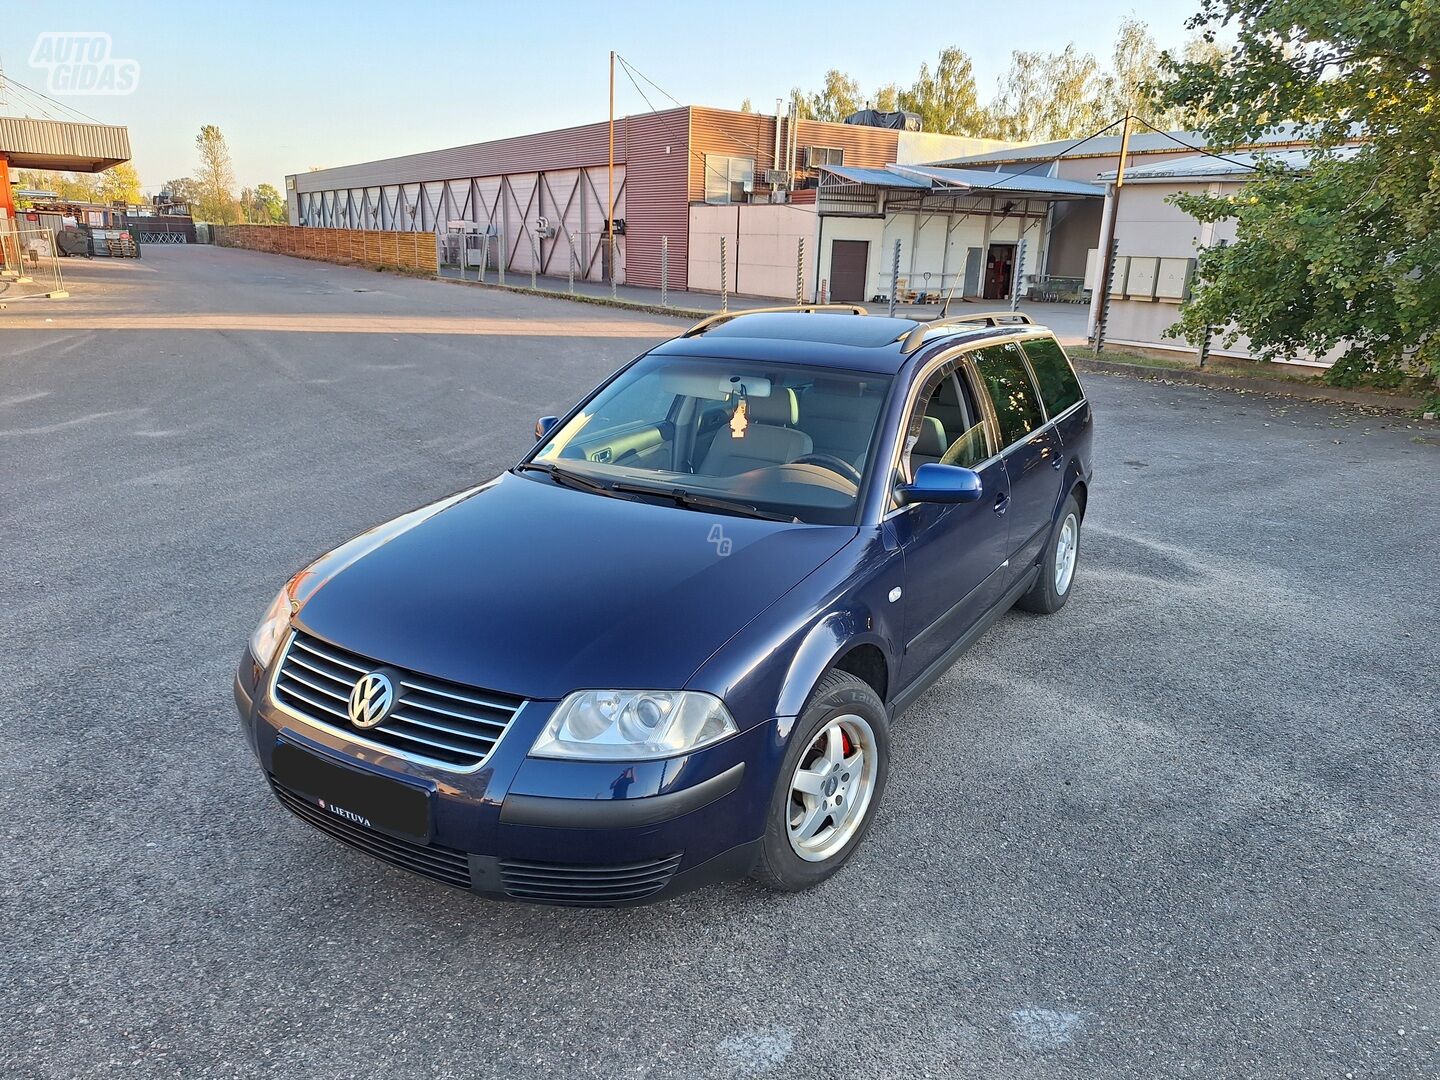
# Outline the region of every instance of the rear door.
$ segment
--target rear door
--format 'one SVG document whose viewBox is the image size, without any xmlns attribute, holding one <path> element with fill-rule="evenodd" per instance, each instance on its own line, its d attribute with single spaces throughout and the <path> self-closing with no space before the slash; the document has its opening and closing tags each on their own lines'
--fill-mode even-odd
<svg viewBox="0 0 1440 1080">
<path fill-rule="evenodd" d="M 1049 425 L 1019 344 L 1007 342 L 977 350 L 973 355 L 973 370 L 988 401 L 1003 449 L 1010 486 L 1010 498 L 1008 540 L 1011 582 L 1019 578 L 1036 562 L 1048 541 L 1063 478 L 1063 447 L 1053 424 Z"/>
<path fill-rule="evenodd" d="M 1028 361 L 1046 411 L 1047 420 L 1055 426 L 1059 434 L 1067 465 L 1077 462 L 1080 475 L 1089 475 L 1091 412 L 1078 379 L 1062 348 L 1053 337 L 1023 340 L 1022 347 Z M 1061 471 L 1072 476 L 1068 468 Z"/>
</svg>

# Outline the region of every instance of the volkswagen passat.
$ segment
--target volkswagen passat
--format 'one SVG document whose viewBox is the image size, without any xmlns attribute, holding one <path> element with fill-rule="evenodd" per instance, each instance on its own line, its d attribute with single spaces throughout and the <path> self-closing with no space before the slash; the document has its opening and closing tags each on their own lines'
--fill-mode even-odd
<svg viewBox="0 0 1440 1080">
<path fill-rule="evenodd" d="M 564 418 L 541 418 L 536 448 L 500 477 L 383 524 L 318 559 L 288 581 L 263 617 L 240 664 L 234 692 L 249 742 L 277 799 L 296 816 L 344 843 L 425 876 L 494 896 L 544 903 L 614 905 L 653 900 L 747 873 L 781 891 L 820 883 L 850 858 L 877 814 L 890 764 L 890 724 L 995 619 L 1016 604 L 1041 613 L 1060 609 L 1072 589 L 1091 470 L 1091 409 L 1055 336 L 1022 316 L 980 315 L 923 323 L 806 309 L 713 317 L 620 369 Z"/>
</svg>

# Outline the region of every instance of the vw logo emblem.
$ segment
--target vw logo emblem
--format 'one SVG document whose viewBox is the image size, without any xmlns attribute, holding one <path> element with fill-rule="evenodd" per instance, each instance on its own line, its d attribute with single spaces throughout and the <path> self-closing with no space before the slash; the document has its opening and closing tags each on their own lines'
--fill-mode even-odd
<svg viewBox="0 0 1440 1080">
<path fill-rule="evenodd" d="M 349 698 L 348 711 L 350 721 L 356 728 L 367 729 L 376 727 L 387 717 L 395 701 L 395 689 L 391 679 L 381 671 L 373 671 L 359 678 Z"/>
</svg>

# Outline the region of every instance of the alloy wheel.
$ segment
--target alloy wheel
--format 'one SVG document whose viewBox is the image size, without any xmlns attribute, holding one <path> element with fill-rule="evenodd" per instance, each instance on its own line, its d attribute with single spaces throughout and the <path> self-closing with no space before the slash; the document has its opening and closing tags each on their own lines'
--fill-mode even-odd
<svg viewBox="0 0 1440 1080">
<path fill-rule="evenodd" d="M 824 861 L 839 853 L 855 835 L 866 816 L 875 788 L 879 753 L 871 724 L 858 715 L 848 714 L 832 718 L 811 739 L 791 778 L 787 819 L 790 844 L 797 855 L 810 862 Z"/>
<path fill-rule="evenodd" d="M 1078 552 L 1078 522 L 1074 513 L 1067 515 L 1062 525 L 1057 542 L 1055 565 L 1055 593 L 1060 596 L 1065 595 L 1072 580 Z"/>
</svg>

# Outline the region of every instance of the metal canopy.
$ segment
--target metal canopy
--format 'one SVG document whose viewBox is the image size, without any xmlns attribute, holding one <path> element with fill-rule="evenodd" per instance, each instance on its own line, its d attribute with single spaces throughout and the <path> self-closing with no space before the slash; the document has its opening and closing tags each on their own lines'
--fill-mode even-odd
<svg viewBox="0 0 1440 1080">
<path fill-rule="evenodd" d="M 126 127 L 92 123 L 0 116 L 0 154 L 5 154 L 11 168 L 49 169 L 88 173 L 98 172 L 129 160 L 131 151 Z"/>
<path fill-rule="evenodd" d="M 886 192 L 888 202 L 896 201 L 896 196 L 946 197 L 1003 196 L 1050 201 L 1104 197 L 1105 189 L 1100 185 L 1042 175 L 1032 172 L 1008 172 L 929 166 L 917 166 L 892 164 L 879 169 L 842 166 L 822 166 L 821 190 L 840 192 L 855 185 Z"/>
</svg>

